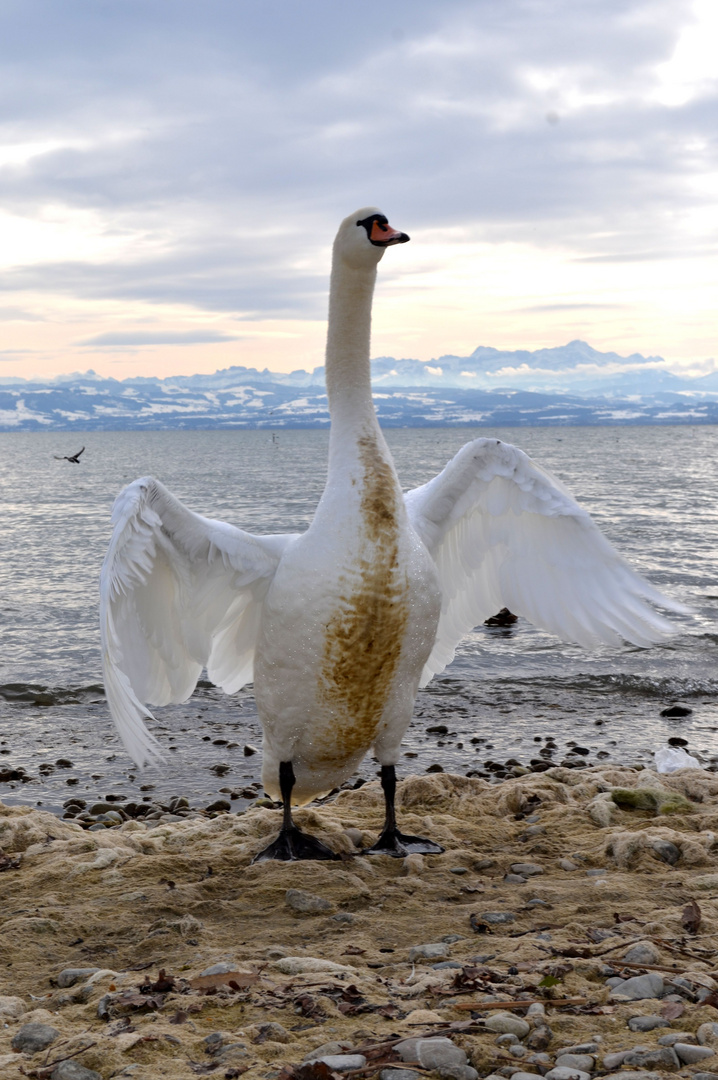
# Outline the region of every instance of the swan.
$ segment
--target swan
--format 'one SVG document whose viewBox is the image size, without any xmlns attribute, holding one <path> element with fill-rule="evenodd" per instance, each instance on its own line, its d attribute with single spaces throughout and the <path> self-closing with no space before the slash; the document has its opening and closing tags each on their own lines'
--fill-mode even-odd
<svg viewBox="0 0 718 1080">
<path fill-rule="evenodd" d="M 254 860 L 333 859 L 333 851 L 294 825 L 291 808 L 321 796 L 347 780 L 370 747 L 380 763 L 386 815 L 384 829 L 369 853 L 442 852 L 440 844 L 399 832 L 395 813 L 396 763 L 418 689 L 448 665 L 462 636 L 504 605 L 559 637 L 588 646 L 625 641 L 650 647 L 675 631 L 671 623 L 651 606 L 687 611 L 634 573 L 564 486 L 514 445 L 480 437 L 464 446 L 437 477 L 404 495 L 373 407 L 370 374 L 371 309 L 378 264 L 387 248 L 409 241 L 377 208 L 366 207 L 343 220 L 333 246 L 325 375 L 331 419 L 327 483 L 310 527 L 302 534 L 257 536 L 188 510 L 154 477 L 139 478 L 120 492 L 112 512 L 113 533 L 101 574 L 101 639 L 106 696 L 117 731 L 130 757 L 141 767 L 162 759 L 160 747 L 143 722 L 153 717 L 145 705 L 187 701 L 204 666 L 210 679 L 231 695 L 252 680 L 264 733 L 262 781 L 268 794 L 283 801 L 280 835 Z"/>
</svg>

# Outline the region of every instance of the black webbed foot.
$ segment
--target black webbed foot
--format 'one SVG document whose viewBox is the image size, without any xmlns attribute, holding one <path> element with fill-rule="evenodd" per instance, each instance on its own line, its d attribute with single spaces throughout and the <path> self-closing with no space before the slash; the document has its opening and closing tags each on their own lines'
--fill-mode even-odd
<svg viewBox="0 0 718 1080">
<path fill-rule="evenodd" d="M 311 860 L 338 860 L 342 857 L 334 853 L 331 849 L 316 838 L 303 832 L 293 824 L 289 829 L 282 828 L 277 839 L 256 855 L 252 860 L 252 864 L 269 860 L 288 861 Z"/>
<path fill-rule="evenodd" d="M 279 773 L 280 787 L 283 803 L 283 823 L 278 837 L 252 859 L 252 864 L 268 860 L 288 861 L 311 860 L 338 860 L 342 858 L 316 838 L 301 831 L 293 822 L 291 812 L 291 794 L 295 779 L 291 761 L 280 763 Z"/>
<path fill-rule="evenodd" d="M 396 778 L 394 765 L 383 765 L 381 769 L 381 783 L 384 794 L 386 815 L 384 829 L 375 844 L 364 850 L 361 854 L 386 854 L 399 859 L 411 854 L 441 854 L 445 849 L 440 845 L 427 839 L 401 833 L 396 826 L 395 804 Z"/>
<path fill-rule="evenodd" d="M 361 853 L 365 855 L 386 854 L 398 858 L 403 858 L 410 854 L 441 854 L 445 849 L 440 845 L 427 839 L 416 836 L 403 834 L 397 828 L 384 830 L 374 845 Z"/>
</svg>

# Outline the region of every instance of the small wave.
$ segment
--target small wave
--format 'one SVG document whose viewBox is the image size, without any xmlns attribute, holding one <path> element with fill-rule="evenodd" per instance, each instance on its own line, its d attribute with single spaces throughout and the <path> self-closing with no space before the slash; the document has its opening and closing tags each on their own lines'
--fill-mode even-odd
<svg viewBox="0 0 718 1080">
<path fill-rule="evenodd" d="M 69 705 L 86 703 L 89 698 L 104 697 L 104 687 L 100 684 L 90 684 L 83 686 L 59 687 L 53 687 L 40 684 L 24 683 L 9 683 L 0 685 L 0 699 L 13 703 L 41 706 Z"/>
</svg>

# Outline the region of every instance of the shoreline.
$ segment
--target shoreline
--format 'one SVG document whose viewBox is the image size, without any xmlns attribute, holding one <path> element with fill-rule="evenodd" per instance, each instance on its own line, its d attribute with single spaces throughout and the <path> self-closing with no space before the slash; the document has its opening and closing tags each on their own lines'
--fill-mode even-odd
<svg viewBox="0 0 718 1080">
<path fill-rule="evenodd" d="M 667 775 L 603 765 L 576 770 L 559 766 L 495 783 L 441 772 L 412 777 L 399 786 L 401 824 L 443 843 L 443 856 L 363 857 L 356 844 L 371 842 L 383 819 L 379 783 L 339 793 L 330 803 L 297 811 L 297 822 L 348 857 L 342 863 L 249 863 L 277 828 L 279 813 L 258 805 L 245 813 L 154 824 L 133 821 L 91 833 L 39 810 L 0 806 L 0 845 L 17 865 L 0 874 L 0 981 L 0 1077 L 68 1053 L 101 1077 L 188 1078 L 200 1071 L 259 1080 L 293 1080 L 304 1057 L 331 1044 L 335 1054 L 364 1056 L 367 1078 L 404 1064 L 394 1047 L 403 1039 L 428 1033 L 448 1040 L 479 1078 L 512 1067 L 540 1075 L 572 1047 L 594 1063 L 588 1071 L 610 1071 L 605 1059 L 632 1066 L 631 1053 L 645 1054 L 643 1068 L 666 1068 L 666 1037 L 680 1047 L 718 1047 L 703 1025 L 718 1024 L 715 965 L 718 942 L 718 776 L 701 769 Z M 30 1056 L 13 1052 L 12 1040 L 27 1022 L 55 1028 L 57 1049 Z M 695 1048 L 691 1064 L 676 1056 L 673 1073 L 694 1076 L 696 1068 L 718 1069 L 718 1057 Z M 631 998 L 621 991 L 632 977 L 643 978 L 643 995 Z M 58 985 L 61 971 L 84 968 L 73 985 Z M 695 900 L 701 916 L 687 929 L 684 909 Z M 158 990 L 160 968 L 173 985 Z M 529 1000 L 544 1006 L 529 1014 Z"/>
</svg>

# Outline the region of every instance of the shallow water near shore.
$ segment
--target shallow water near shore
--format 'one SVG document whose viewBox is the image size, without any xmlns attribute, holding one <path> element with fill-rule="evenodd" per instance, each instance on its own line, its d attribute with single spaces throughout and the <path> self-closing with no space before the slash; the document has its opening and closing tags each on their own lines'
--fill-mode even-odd
<svg viewBox="0 0 718 1080">
<path fill-rule="evenodd" d="M 108 794 L 164 801 L 181 794 L 197 807 L 230 795 L 233 808 L 244 808 L 260 785 L 261 731 L 250 687 L 230 698 L 203 682 L 188 703 L 157 710 L 156 734 L 167 750 L 167 769 L 136 772 L 113 731 L 101 688 L 97 595 L 99 570 L 110 533 L 109 516 L 113 498 L 126 483 L 147 472 L 157 476 L 193 509 L 258 533 L 306 529 L 322 489 L 326 465 L 327 431 L 282 431 L 275 443 L 268 431 L 94 432 L 81 437 L 87 448 L 78 467 L 51 456 L 80 449 L 63 435 L 40 432 L 0 435 L 0 488 L 4 505 L 0 521 L 0 622 L 4 644 L 0 661 L 0 775 L 23 768 L 31 780 L 0 780 L 0 800 L 58 810 L 71 794 L 94 800 Z M 556 740 L 555 763 L 578 744 L 586 761 L 650 765 L 654 749 L 679 736 L 707 763 L 718 756 L 718 515 L 715 502 L 716 429 L 682 428 L 421 429 L 386 432 L 403 485 L 410 489 L 432 477 L 468 439 L 488 434 L 519 445 L 566 483 L 619 549 L 650 581 L 694 609 L 695 615 L 677 617 L 678 636 L 657 649 L 603 649 L 593 654 L 557 641 L 521 620 L 510 630 L 479 627 L 461 644 L 454 664 L 420 693 L 398 773 L 422 773 L 432 765 L 463 774 L 511 759 L 528 765 L 549 736 Z M 661 718 L 661 709 L 677 701 L 694 711 L 682 719 Z M 373 779 L 377 766 L 368 758 L 357 776 Z"/>
</svg>

